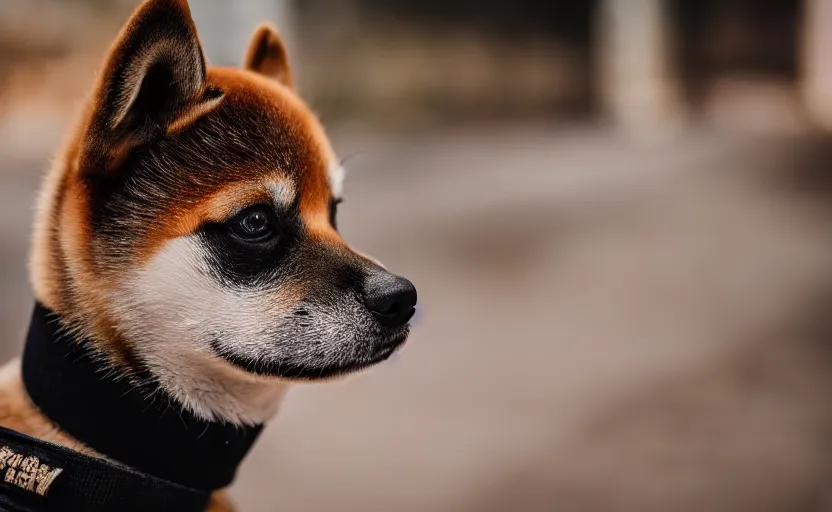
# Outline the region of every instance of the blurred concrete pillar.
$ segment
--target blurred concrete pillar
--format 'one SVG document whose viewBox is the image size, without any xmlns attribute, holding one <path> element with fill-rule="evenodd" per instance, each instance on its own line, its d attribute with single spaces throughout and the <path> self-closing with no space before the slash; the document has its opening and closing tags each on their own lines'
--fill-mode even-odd
<svg viewBox="0 0 832 512">
<path fill-rule="evenodd" d="M 801 88 L 804 104 L 809 115 L 818 125 L 827 130 L 832 130 L 832 0 L 806 0 L 805 6 L 802 48 L 802 54 L 800 58 L 803 72 Z"/>
<path fill-rule="evenodd" d="M 189 2 L 209 62 L 214 65 L 239 65 L 248 42 L 257 24 L 263 20 L 268 20 L 277 26 L 292 56 L 295 45 L 294 34 L 293 0 L 199 0 Z"/>
<path fill-rule="evenodd" d="M 648 134 L 665 132 L 668 127 L 677 125 L 680 119 L 680 110 L 676 81 L 672 75 L 669 59 L 671 54 L 667 37 L 667 14 L 664 0 L 601 0 L 596 27 L 596 41 L 599 87 L 606 112 L 614 122 L 629 131 Z"/>
</svg>

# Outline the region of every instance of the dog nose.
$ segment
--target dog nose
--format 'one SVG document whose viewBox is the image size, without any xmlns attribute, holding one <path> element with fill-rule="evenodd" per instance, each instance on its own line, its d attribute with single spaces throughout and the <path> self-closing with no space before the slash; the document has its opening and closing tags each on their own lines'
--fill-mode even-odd
<svg viewBox="0 0 832 512">
<path fill-rule="evenodd" d="M 404 326 L 414 315 L 417 301 L 417 292 L 413 284 L 405 278 L 386 272 L 379 272 L 367 279 L 364 285 L 364 299 L 366 307 L 374 314 L 385 327 L 396 328 Z"/>
</svg>

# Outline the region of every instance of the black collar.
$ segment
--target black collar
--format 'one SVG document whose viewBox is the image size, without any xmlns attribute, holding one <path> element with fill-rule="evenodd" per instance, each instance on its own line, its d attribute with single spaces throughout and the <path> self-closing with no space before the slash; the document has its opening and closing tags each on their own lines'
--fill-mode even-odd
<svg viewBox="0 0 832 512">
<path fill-rule="evenodd" d="M 243 427 L 202 420 L 175 403 L 149 378 L 140 388 L 124 379 L 115 379 L 95 354 L 88 341 L 72 339 L 61 326 L 59 317 L 37 303 L 32 318 L 22 362 L 23 380 L 30 397 L 43 413 L 68 434 L 110 459 L 129 466 L 138 477 L 157 479 L 206 494 L 230 485 L 238 466 L 262 430 L 262 426 Z"/>
<path fill-rule="evenodd" d="M 84 511 L 91 512 L 185 511 L 190 512 L 205 511 L 211 493 L 192 489 L 142 473 L 106 460 L 89 457 L 72 450 L 40 440 L 0 427 L 0 510 L 22 512 Z"/>
</svg>

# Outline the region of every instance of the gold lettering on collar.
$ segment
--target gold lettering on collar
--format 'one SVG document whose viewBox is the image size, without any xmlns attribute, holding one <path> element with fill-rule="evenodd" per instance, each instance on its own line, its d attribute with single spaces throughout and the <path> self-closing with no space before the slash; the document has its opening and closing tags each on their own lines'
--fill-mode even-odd
<svg viewBox="0 0 832 512">
<path fill-rule="evenodd" d="M 37 457 L 20 455 L 6 446 L 1 446 L 0 451 L 0 471 L 5 470 L 5 474 L 3 478 L 5 482 L 42 496 L 46 495 L 51 485 L 62 472 L 63 468 L 51 467 L 46 464 L 42 464 Z"/>
</svg>

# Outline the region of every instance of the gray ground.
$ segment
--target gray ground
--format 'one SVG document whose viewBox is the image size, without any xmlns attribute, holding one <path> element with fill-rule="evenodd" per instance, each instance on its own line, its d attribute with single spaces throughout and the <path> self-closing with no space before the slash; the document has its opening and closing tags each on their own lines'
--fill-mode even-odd
<svg viewBox="0 0 832 512">
<path fill-rule="evenodd" d="M 832 180 L 823 174 L 832 159 L 824 141 L 748 139 L 693 132 L 655 146 L 638 146 L 598 129 L 524 128 L 450 132 L 414 138 L 335 136 L 342 154 L 370 145 L 373 157 L 356 157 L 340 222 L 347 239 L 416 282 L 424 312 L 399 359 L 341 383 L 296 388 L 241 471 L 233 493 L 244 511 L 466 511 L 547 510 L 570 511 L 832 511 L 832 407 L 828 398 L 832 361 L 827 314 L 832 298 L 832 213 L 829 202 Z M 27 157 L 0 143 L 0 314 L 4 357 L 18 351 L 31 301 L 24 268 L 32 196 L 45 155 L 32 150 Z"/>
</svg>

